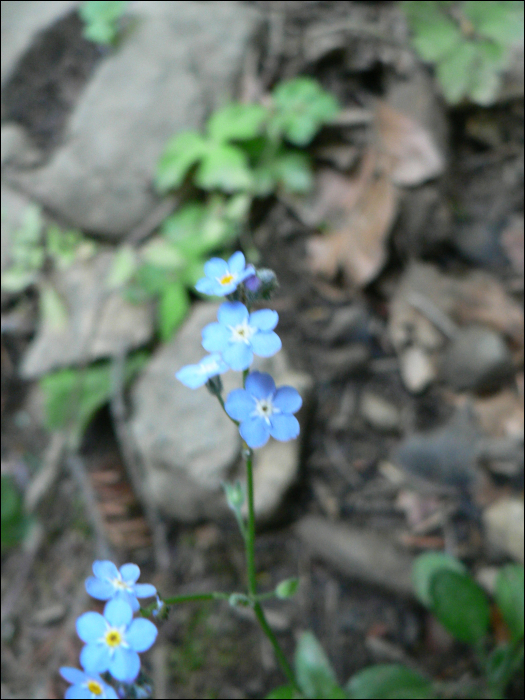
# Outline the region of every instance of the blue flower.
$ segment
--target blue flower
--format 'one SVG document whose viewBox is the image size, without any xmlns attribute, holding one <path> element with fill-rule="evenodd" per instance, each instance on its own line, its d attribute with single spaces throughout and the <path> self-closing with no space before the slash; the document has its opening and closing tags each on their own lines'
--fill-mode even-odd
<svg viewBox="0 0 525 700">
<path fill-rule="evenodd" d="M 225 403 L 225 410 L 231 418 L 240 422 L 240 435 L 251 448 L 259 448 L 266 444 L 270 436 L 280 441 L 288 441 L 296 438 L 300 431 L 299 423 L 292 414 L 298 411 L 302 404 L 301 396 L 293 387 L 284 386 L 277 389 L 274 380 L 269 374 L 257 372 L 251 372 L 246 379 L 245 389 L 236 389 L 230 393 Z"/>
<path fill-rule="evenodd" d="M 218 310 L 218 322 L 207 325 L 202 332 L 202 345 L 208 351 L 221 353 L 224 361 L 234 370 L 239 371 L 247 369 L 252 363 L 254 354 L 264 357 L 269 357 L 277 353 L 281 348 L 282 344 L 278 335 L 273 331 L 278 321 L 278 313 L 269 309 L 262 309 L 249 314 L 247 307 L 239 302 L 224 302 Z"/>
<path fill-rule="evenodd" d="M 104 615 L 94 612 L 86 612 L 77 619 L 76 627 L 78 635 L 86 644 L 81 652 L 80 659 L 82 666 L 89 672 L 103 673 L 108 670 L 114 678 L 123 682 L 132 682 L 138 675 L 140 668 L 140 660 L 137 652 L 143 652 L 151 647 L 157 637 L 157 628 L 152 622 L 143 618 L 132 619 L 133 611 L 130 605 L 120 598 L 114 598 L 107 603 L 104 609 Z"/>
<path fill-rule="evenodd" d="M 220 354 L 211 354 L 202 359 L 198 364 L 191 365 L 187 365 L 182 368 L 175 375 L 177 379 L 186 386 L 192 389 L 202 386 L 212 377 L 227 371 L 231 368 L 225 363 Z"/>
<path fill-rule="evenodd" d="M 114 688 L 103 681 L 97 673 L 88 673 L 72 667 L 62 667 L 59 672 L 65 680 L 73 685 L 67 690 L 65 696 L 66 700 L 87 699 L 94 699 L 98 700 L 109 699 L 117 699 L 118 696 Z"/>
<path fill-rule="evenodd" d="M 232 255 L 227 263 L 223 259 L 217 258 L 213 258 L 204 264 L 204 270 L 206 277 L 199 279 L 195 287 L 198 291 L 204 294 L 212 296 L 225 296 L 235 291 L 238 285 L 248 277 L 254 274 L 254 269 L 252 265 L 246 266 L 245 257 L 242 252 L 238 251 Z"/>
<path fill-rule="evenodd" d="M 128 602 L 134 612 L 141 608 L 137 599 L 156 595 L 156 588 L 150 584 L 136 584 L 140 574 L 140 568 L 135 564 L 131 563 L 125 564 L 118 569 L 112 561 L 94 561 L 93 568 L 94 576 L 87 579 L 85 584 L 88 594 L 99 600 L 108 600 L 112 598 L 121 598 Z"/>
</svg>

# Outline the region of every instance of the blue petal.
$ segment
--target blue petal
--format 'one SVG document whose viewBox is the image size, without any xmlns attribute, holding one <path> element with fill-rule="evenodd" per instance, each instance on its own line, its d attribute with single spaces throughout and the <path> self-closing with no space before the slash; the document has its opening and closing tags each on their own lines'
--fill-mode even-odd
<svg viewBox="0 0 525 700">
<path fill-rule="evenodd" d="M 102 673 L 106 671 L 109 667 L 111 658 L 108 646 L 105 644 L 89 644 L 84 646 L 80 654 L 80 662 L 87 672 Z"/>
<path fill-rule="evenodd" d="M 64 696 L 66 700 L 83 700 L 92 698 L 93 696 L 90 690 L 84 685 L 75 685 L 68 688 Z"/>
<path fill-rule="evenodd" d="M 230 294 L 236 290 L 238 285 L 240 281 L 239 279 L 234 279 L 231 283 L 224 285 L 217 283 L 217 287 L 213 293 L 216 296 L 226 296 Z"/>
<path fill-rule="evenodd" d="M 143 598 L 155 596 L 157 592 L 155 587 L 151 584 L 136 584 L 134 587 L 134 591 L 135 595 L 139 598 Z"/>
<path fill-rule="evenodd" d="M 135 595 L 125 590 L 119 590 L 114 597 L 114 599 L 119 599 L 123 601 L 128 604 L 131 608 L 133 612 L 138 612 L 140 605 Z"/>
<path fill-rule="evenodd" d="M 128 563 L 120 566 L 120 573 L 124 581 L 128 583 L 135 583 L 138 579 L 140 575 L 140 568 L 136 564 L 132 563 Z"/>
<path fill-rule="evenodd" d="M 252 313 L 250 316 L 250 325 L 254 326 L 263 331 L 269 331 L 274 329 L 278 323 L 279 317 L 277 312 L 269 309 L 262 309 Z"/>
<path fill-rule="evenodd" d="M 200 369 L 199 365 L 188 365 L 180 369 L 175 375 L 178 380 L 186 386 L 192 389 L 195 389 L 203 385 L 207 382 L 208 378 Z"/>
<path fill-rule="evenodd" d="M 239 273 L 244 271 L 246 262 L 245 261 L 245 257 L 243 253 L 239 251 L 235 252 L 230 258 L 228 262 L 228 266 L 231 272 L 235 273 Z"/>
<path fill-rule="evenodd" d="M 228 265 L 223 259 L 217 258 L 212 258 L 204 264 L 204 272 L 207 278 L 213 279 L 220 278 L 228 273 Z"/>
<path fill-rule="evenodd" d="M 86 680 L 87 676 L 84 672 L 76 668 L 72 667 L 60 667 L 59 671 L 62 677 L 68 682 L 74 684 L 78 684 L 82 683 Z"/>
<path fill-rule="evenodd" d="M 235 371 L 241 371 L 247 369 L 253 361 L 253 353 L 250 347 L 243 342 L 239 342 L 230 345 L 223 353 L 223 358 L 228 365 Z"/>
<path fill-rule="evenodd" d="M 255 407 L 255 402 L 251 395 L 243 389 L 234 389 L 228 396 L 225 403 L 225 409 L 228 415 L 235 420 L 239 421 L 243 421 L 247 419 L 253 411 Z"/>
<path fill-rule="evenodd" d="M 103 636 L 106 629 L 106 623 L 102 615 L 93 611 L 82 614 L 77 620 L 76 625 L 77 632 L 81 640 L 87 643 L 94 642 Z"/>
<path fill-rule="evenodd" d="M 94 577 L 89 577 L 85 583 L 85 587 L 88 594 L 94 598 L 100 600 L 107 600 L 115 594 L 115 587 L 110 583 Z"/>
<path fill-rule="evenodd" d="M 120 646 L 115 649 L 115 652 L 109 666 L 109 671 L 115 679 L 124 682 L 132 682 L 138 675 L 140 668 L 140 660 L 138 654 L 134 651 L 130 649 L 126 649 Z"/>
<path fill-rule="evenodd" d="M 118 578 L 118 570 L 114 563 L 110 561 L 106 560 L 96 560 L 93 564 L 93 572 L 96 577 L 102 580 L 109 580 L 113 579 Z"/>
<path fill-rule="evenodd" d="M 273 401 L 274 406 L 280 409 L 284 413 L 292 414 L 298 411 L 302 405 L 302 399 L 300 395 L 293 387 L 288 386 L 284 386 L 277 389 Z"/>
<path fill-rule="evenodd" d="M 202 330 L 202 345 L 208 352 L 222 352 L 228 345 L 229 338 L 231 334 L 224 326 L 219 323 L 211 323 Z"/>
<path fill-rule="evenodd" d="M 245 385 L 246 390 L 255 397 L 259 399 L 266 398 L 274 393 L 276 388 L 273 378 L 268 374 L 255 371 L 249 374 L 246 380 Z"/>
<path fill-rule="evenodd" d="M 259 448 L 266 444 L 270 435 L 269 427 L 264 419 L 257 417 L 252 417 L 247 420 L 242 422 L 240 426 L 240 432 L 241 436 L 251 448 Z"/>
<path fill-rule="evenodd" d="M 255 269 L 252 265 L 248 265 L 245 270 L 244 270 L 238 274 L 237 281 L 238 284 L 254 274 L 255 273 Z"/>
<path fill-rule="evenodd" d="M 142 618 L 136 618 L 131 624 L 126 634 L 126 640 L 134 651 L 139 652 L 143 652 L 149 649 L 155 641 L 158 633 L 156 626 L 150 621 Z"/>
<path fill-rule="evenodd" d="M 268 332 L 260 332 L 255 334 L 251 339 L 252 348 L 256 355 L 263 357 L 269 357 L 275 355 L 281 349 L 282 345 L 281 339 L 279 337 L 273 330 Z"/>
<path fill-rule="evenodd" d="M 248 311 L 245 305 L 240 302 L 225 302 L 219 307 L 218 316 L 219 323 L 225 326 L 236 326 L 242 324 L 248 317 Z"/>
<path fill-rule="evenodd" d="M 105 605 L 104 612 L 104 616 L 110 625 L 117 627 L 124 625 L 128 626 L 133 617 L 133 612 L 131 606 L 124 600 L 120 598 L 114 598 Z"/>
<path fill-rule="evenodd" d="M 105 684 L 104 685 L 104 689 L 108 700 L 118 700 L 118 696 L 115 690 L 112 686 Z"/>
<path fill-rule="evenodd" d="M 270 433 L 274 439 L 285 442 L 294 439 L 299 435 L 300 429 L 299 423 L 295 416 L 286 414 L 275 414 L 270 418 L 271 422 Z"/>
<path fill-rule="evenodd" d="M 205 294 L 209 296 L 219 295 L 222 294 L 221 287 L 216 280 L 210 279 L 206 277 L 198 280 L 195 285 L 195 289 L 202 294 Z"/>
</svg>

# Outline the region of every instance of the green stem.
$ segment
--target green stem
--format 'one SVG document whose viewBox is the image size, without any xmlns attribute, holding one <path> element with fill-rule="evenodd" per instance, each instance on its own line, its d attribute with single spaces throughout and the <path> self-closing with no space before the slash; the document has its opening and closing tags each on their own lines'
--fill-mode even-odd
<svg viewBox="0 0 525 700">
<path fill-rule="evenodd" d="M 262 607 L 260 603 L 256 598 L 255 539 L 255 523 L 254 500 L 253 477 L 253 461 L 250 450 L 247 445 L 243 445 L 249 455 L 246 460 L 247 480 L 248 513 L 247 536 L 245 541 L 246 551 L 248 582 L 248 589 L 249 597 L 255 600 L 253 608 L 260 625 L 262 629 L 271 643 L 278 661 L 283 672 L 292 686 L 299 692 L 299 689 L 293 671 L 288 663 L 276 637 L 269 625 L 267 621 Z"/>
<path fill-rule="evenodd" d="M 180 603 L 197 601 L 216 600 L 227 600 L 231 595 L 227 593 L 211 592 L 212 593 L 192 594 L 176 596 L 169 598 L 163 599 L 163 602 L 168 605 L 172 605 Z"/>
</svg>

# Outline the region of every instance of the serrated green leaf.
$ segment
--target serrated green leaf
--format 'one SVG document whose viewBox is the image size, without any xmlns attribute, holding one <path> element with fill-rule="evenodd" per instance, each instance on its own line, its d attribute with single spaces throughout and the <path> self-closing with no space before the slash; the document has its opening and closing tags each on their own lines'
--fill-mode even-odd
<svg viewBox="0 0 525 700">
<path fill-rule="evenodd" d="M 462 11 L 472 21 L 477 34 L 490 39 L 505 46 L 523 44 L 524 20 L 524 2 L 503 2 L 491 1 L 477 2 L 467 1 L 462 3 Z"/>
<path fill-rule="evenodd" d="M 346 686 L 350 698 L 363 699 L 389 700 L 395 698 L 424 698 L 432 698 L 432 687 L 430 682 L 421 675 L 399 664 L 385 664 L 372 666 L 357 673 L 349 680 Z"/>
<path fill-rule="evenodd" d="M 1 288 L 7 292 L 14 294 L 17 294 L 36 282 L 38 273 L 13 267 L 1 273 Z"/>
<path fill-rule="evenodd" d="M 466 573 L 466 568 L 459 560 L 448 554 L 441 552 L 426 552 L 418 557 L 415 561 L 412 570 L 412 581 L 416 595 L 420 602 L 427 607 L 431 607 L 432 601 L 430 590 L 433 577 L 439 571 L 445 569 L 455 571 L 459 573 Z"/>
<path fill-rule="evenodd" d="M 338 686 L 335 674 L 326 654 L 312 632 L 305 632 L 301 636 L 297 645 L 295 655 L 295 671 L 298 685 L 307 698 L 344 698 L 345 694 Z"/>
<path fill-rule="evenodd" d="M 130 280 L 136 271 L 138 266 L 138 262 L 135 249 L 129 245 L 124 245 L 119 248 L 114 256 L 105 284 L 107 289 L 115 289 L 124 285 Z"/>
<path fill-rule="evenodd" d="M 188 295 L 183 285 L 179 282 L 174 282 L 164 288 L 159 301 L 159 328 L 160 336 L 163 341 L 169 340 L 175 330 L 183 321 L 189 309 L 190 303 Z"/>
<path fill-rule="evenodd" d="M 68 319 L 68 312 L 65 304 L 61 297 L 53 286 L 46 284 L 40 288 L 40 312 L 44 325 L 53 330 L 59 332 L 66 327 Z"/>
<path fill-rule="evenodd" d="M 496 602 L 511 633 L 512 641 L 518 641 L 524 637 L 524 566 L 516 564 L 509 564 L 500 569 L 496 581 L 495 596 Z"/>
<path fill-rule="evenodd" d="M 280 154 L 276 159 L 273 165 L 276 178 L 287 191 L 298 194 L 305 194 L 311 191 L 313 184 L 313 177 L 309 158 L 307 154 L 291 151 Z"/>
<path fill-rule="evenodd" d="M 442 61 L 437 65 L 437 76 L 446 99 L 450 104 L 458 104 L 468 93 L 471 82 L 472 74 L 477 58 L 477 51 L 474 42 L 465 42 L 460 44 L 457 48 Z"/>
<path fill-rule="evenodd" d="M 246 140 L 255 138 L 259 134 L 263 123 L 267 116 L 267 111 L 262 105 L 255 104 L 232 103 L 213 113 L 209 119 L 207 128 L 210 138 L 217 142 L 224 142 L 232 140 Z"/>
<path fill-rule="evenodd" d="M 160 237 L 155 237 L 142 248 L 140 255 L 144 262 L 162 269 L 171 270 L 179 270 L 184 266 L 185 262 L 183 257 L 177 247 L 164 238 Z"/>
<path fill-rule="evenodd" d="M 462 35 L 458 24 L 442 13 L 438 12 L 433 22 L 416 24 L 414 31 L 413 43 L 417 51 L 423 60 L 431 62 L 436 62 L 442 59 L 454 50 L 462 40 Z"/>
<path fill-rule="evenodd" d="M 197 185 L 206 190 L 218 189 L 227 192 L 232 192 L 249 189 L 252 183 L 252 179 L 246 156 L 238 147 L 226 145 L 219 145 L 208 152 L 202 160 L 196 172 L 195 181 Z"/>
<path fill-rule="evenodd" d="M 479 585 L 468 576 L 454 571 L 445 569 L 439 571 L 433 576 L 430 588 L 430 594 L 432 601 L 432 611 L 447 630 L 458 640 L 471 645 L 478 645 L 487 633 L 490 622 L 490 607 L 486 595 Z"/>
<path fill-rule="evenodd" d="M 159 161 L 157 169 L 156 185 L 159 191 L 163 192 L 180 187 L 189 169 L 197 163 L 205 154 L 209 150 L 210 146 L 198 132 L 189 131 L 178 134 L 169 141 Z"/>
</svg>

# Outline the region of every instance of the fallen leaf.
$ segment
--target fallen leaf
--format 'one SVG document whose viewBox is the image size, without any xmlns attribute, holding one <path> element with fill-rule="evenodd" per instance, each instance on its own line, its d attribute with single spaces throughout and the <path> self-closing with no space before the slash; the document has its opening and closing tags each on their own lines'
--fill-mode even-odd
<svg viewBox="0 0 525 700">
<path fill-rule="evenodd" d="M 444 169 L 444 160 L 431 135 L 420 123 L 396 110 L 383 101 L 378 101 L 376 106 L 375 121 L 378 149 L 391 159 L 391 178 L 395 184 L 403 186 L 413 186 L 418 185 L 441 174 Z"/>
</svg>

